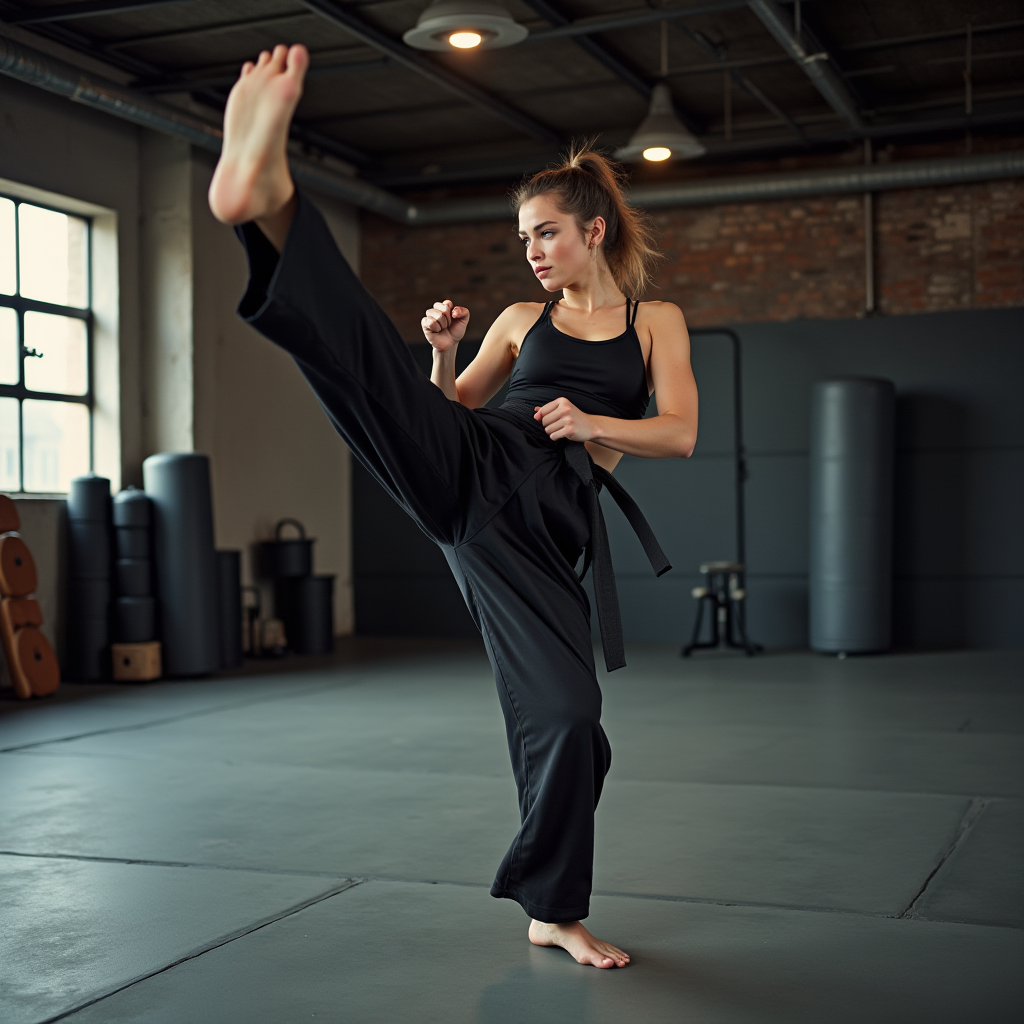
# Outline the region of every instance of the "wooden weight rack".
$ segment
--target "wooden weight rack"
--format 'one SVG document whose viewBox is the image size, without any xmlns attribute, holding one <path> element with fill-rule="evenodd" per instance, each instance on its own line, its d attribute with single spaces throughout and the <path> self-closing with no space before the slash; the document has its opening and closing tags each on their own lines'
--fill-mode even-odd
<svg viewBox="0 0 1024 1024">
<path fill-rule="evenodd" d="M 18 533 L 20 521 L 15 503 L 7 495 L 0 495 L 0 611 L 0 635 L 16 694 L 21 699 L 46 696 L 57 690 L 60 684 L 60 671 L 58 662 L 50 643 L 38 628 L 44 621 L 38 601 L 31 597 L 38 585 L 34 560 L 28 547 Z"/>
</svg>

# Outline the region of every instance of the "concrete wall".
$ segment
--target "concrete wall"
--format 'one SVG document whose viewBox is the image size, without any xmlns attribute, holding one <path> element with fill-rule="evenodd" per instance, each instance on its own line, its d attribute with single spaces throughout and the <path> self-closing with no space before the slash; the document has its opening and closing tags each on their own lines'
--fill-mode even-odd
<svg viewBox="0 0 1024 1024">
<path fill-rule="evenodd" d="M 303 520 L 318 539 L 316 571 L 336 574 L 336 629 L 343 633 L 352 630 L 348 454 L 292 362 L 233 315 L 244 285 L 246 260 L 231 231 L 213 220 L 204 202 L 213 162 L 182 145 L 4 77 L 0 81 L 0 190 L 57 203 L 93 217 L 96 409 L 96 468 L 118 487 L 141 482 L 141 460 L 155 451 L 196 449 L 212 455 L 217 545 L 247 549 L 286 514 Z M 61 613 L 60 577 L 57 520 L 41 498 L 24 503 L 25 533 L 34 536 L 36 561 L 59 567 L 41 579 L 40 598 L 58 620 Z M 343 251 L 358 269 L 359 227 L 353 210 L 330 200 L 317 198 Z M 59 641 L 63 624 L 54 620 L 52 639 Z M 244 559 L 246 577 L 252 560 Z"/>
<path fill-rule="evenodd" d="M 815 380 L 844 375 L 885 376 L 898 388 L 897 479 L 895 546 L 895 644 L 904 648 L 1019 646 L 1024 642 L 1024 409 L 1019 386 L 1024 377 L 1024 310 L 1012 309 L 895 317 L 743 325 L 745 431 L 750 471 L 747 496 L 750 633 L 769 646 L 804 646 L 807 638 L 807 467 L 810 388 Z M 676 569 L 655 581 L 638 542 L 612 502 L 605 502 L 627 640 L 681 642 L 692 627 L 694 603 L 690 595 L 701 560 L 734 558 L 731 359 L 728 339 L 719 335 L 694 338 L 694 365 L 701 396 L 701 429 L 695 454 L 690 460 L 647 460 L 625 457 L 615 472 L 645 512 Z M 470 636 L 475 632 L 443 558 L 366 473 L 356 469 L 353 493 L 357 632 Z M 414 354 L 426 367 L 429 352 L 418 346 Z"/>
</svg>

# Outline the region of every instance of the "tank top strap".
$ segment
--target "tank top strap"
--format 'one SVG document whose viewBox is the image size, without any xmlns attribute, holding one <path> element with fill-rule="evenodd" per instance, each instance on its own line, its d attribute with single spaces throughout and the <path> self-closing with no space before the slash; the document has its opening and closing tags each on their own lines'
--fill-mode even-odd
<svg viewBox="0 0 1024 1024">
<path fill-rule="evenodd" d="M 639 300 L 634 300 L 632 310 L 632 315 L 629 314 L 629 303 L 630 301 L 627 297 L 627 326 L 631 327 L 635 326 L 636 319 L 640 303 Z"/>
<path fill-rule="evenodd" d="M 550 318 L 551 312 L 554 306 L 558 300 L 548 300 L 545 304 L 540 319 L 542 321 Z"/>
</svg>

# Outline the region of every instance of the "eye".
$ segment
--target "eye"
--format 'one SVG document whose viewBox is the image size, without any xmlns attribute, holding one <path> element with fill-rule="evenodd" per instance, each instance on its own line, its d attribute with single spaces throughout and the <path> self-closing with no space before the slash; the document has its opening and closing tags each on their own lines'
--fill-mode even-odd
<svg viewBox="0 0 1024 1024">
<path fill-rule="evenodd" d="M 553 236 L 554 232 L 550 228 L 540 233 L 542 238 L 547 237 Z"/>
</svg>

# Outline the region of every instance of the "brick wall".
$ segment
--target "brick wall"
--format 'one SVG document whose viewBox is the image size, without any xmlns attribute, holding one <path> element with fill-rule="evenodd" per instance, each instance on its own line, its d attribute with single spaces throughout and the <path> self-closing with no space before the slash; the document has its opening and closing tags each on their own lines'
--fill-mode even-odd
<svg viewBox="0 0 1024 1024">
<path fill-rule="evenodd" d="M 865 300 L 863 199 L 857 195 L 658 211 L 653 216 L 665 257 L 648 297 L 678 302 L 692 326 L 812 318 L 849 318 L 862 312 Z M 970 185 L 875 194 L 876 303 L 880 313 L 892 314 L 1024 305 L 1024 181 L 1009 180 Z M 497 314 L 511 302 L 547 298 L 530 271 L 511 222 L 408 228 L 368 215 L 363 222 L 362 276 L 366 284 L 409 341 L 420 340 L 418 323 L 424 309 L 436 299 L 450 298 L 472 310 L 471 337 L 480 337 Z"/>
</svg>

